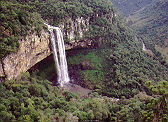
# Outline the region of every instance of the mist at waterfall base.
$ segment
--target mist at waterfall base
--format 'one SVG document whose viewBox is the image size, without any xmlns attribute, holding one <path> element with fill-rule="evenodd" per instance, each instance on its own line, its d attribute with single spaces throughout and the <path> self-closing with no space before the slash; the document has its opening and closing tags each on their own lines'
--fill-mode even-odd
<svg viewBox="0 0 168 122">
<path fill-rule="evenodd" d="M 80 77 L 77 72 L 80 72 L 71 68 L 70 67 L 69 75 L 68 73 L 68 69 L 65 52 L 65 50 L 61 53 L 64 56 L 60 57 L 59 50 L 61 50 L 57 45 L 56 38 L 63 39 L 62 37 L 57 37 L 57 32 L 62 36 L 61 30 L 57 27 L 53 27 L 48 25 L 47 26 L 51 27 L 47 29 L 49 29 L 51 36 L 51 43 L 54 43 L 50 46 L 52 46 L 53 54 L 50 55 L 32 67 L 28 70 L 32 77 L 38 77 L 42 80 L 48 80 L 53 83 L 51 84 L 54 86 L 63 86 L 64 90 L 67 90 L 72 92 L 75 93 L 79 92 L 81 96 L 87 95 L 89 93 L 93 91 L 86 88 L 81 87 L 79 84 L 80 81 L 79 78 Z M 77 50 L 73 50 L 69 51 L 68 49 L 67 54 L 67 55 L 71 56 L 72 55 L 78 54 L 80 52 Z M 61 60 L 63 60 L 66 65 L 62 67 L 65 69 L 65 71 L 62 71 L 61 67 L 63 64 L 63 62 L 61 63 L 60 64 L 60 58 L 66 58 Z M 65 47 L 63 47 L 59 46 L 63 49 L 65 49 Z M 63 74 L 58 74 L 62 72 Z M 59 69 L 56 68 L 59 67 Z M 69 80 L 72 79 L 71 81 Z M 61 41 L 63 41 L 62 39 Z M 53 29 L 54 28 L 56 29 Z M 64 76 L 66 77 L 63 77 Z M 69 78 L 70 77 L 72 78 Z M 62 79 L 64 80 L 61 80 Z"/>
<path fill-rule="evenodd" d="M 58 76 L 55 69 L 55 63 L 53 54 L 50 55 L 46 58 L 41 61 L 35 65 L 30 69 L 29 68 L 29 72 L 32 76 L 33 78 L 33 73 L 35 73 L 35 77 L 41 76 L 39 77 L 43 79 L 41 80 L 46 80 L 46 79 L 50 81 L 50 83 L 51 81 L 53 86 L 59 86 L 58 81 L 57 83 L 58 77 Z M 83 85 L 82 88 L 79 84 L 79 82 L 82 82 L 79 79 L 80 76 L 79 76 L 77 72 L 78 72 L 82 69 L 72 69 L 72 66 L 68 66 L 71 68 L 68 70 L 70 79 L 73 79 L 67 84 L 66 84 L 63 86 L 65 90 L 71 91 L 71 92 L 75 93 L 79 92 L 81 96 L 87 95 L 87 94 L 91 92 L 92 91 L 86 88 L 83 88 Z M 67 56 L 68 57 L 77 53 L 77 55 L 80 51 L 75 50 L 71 50 L 66 52 Z M 76 85 L 77 84 L 79 85 Z"/>
<path fill-rule="evenodd" d="M 50 26 L 51 25 L 47 25 L 50 32 L 50 35 L 52 46 L 54 58 L 56 68 L 58 77 L 58 82 L 60 85 L 61 86 L 62 86 L 70 81 L 68 73 L 67 63 L 66 58 L 65 49 L 63 37 L 62 33 L 60 29 L 61 28 Z M 57 50 L 58 48 L 58 52 Z"/>
</svg>

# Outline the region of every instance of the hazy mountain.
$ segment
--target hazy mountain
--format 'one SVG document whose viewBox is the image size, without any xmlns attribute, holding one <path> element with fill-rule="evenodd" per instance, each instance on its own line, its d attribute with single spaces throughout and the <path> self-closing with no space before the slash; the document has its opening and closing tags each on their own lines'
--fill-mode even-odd
<svg viewBox="0 0 168 122">
<path fill-rule="evenodd" d="M 138 35 L 141 35 L 141 37 L 146 44 L 147 44 L 148 48 L 152 49 L 152 51 L 156 52 L 155 49 L 161 52 L 164 57 L 167 57 L 167 45 L 168 31 L 167 33 L 168 27 L 168 6 L 168 1 L 166 0 L 162 1 L 161 1 L 154 3 L 156 4 L 151 4 L 130 16 L 125 20 L 127 24 L 128 25 L 135 30 Z M 167 58 L 166 59 L 167 61 Z"/>
<path fill-rule="evenodd" d="M 150 4 L 155 2 L 156 1 L 160 1 L 158 0 L 111 0 L 114 5 L 118 11 L 122 16 L 127 16 L 134 13 L 135 12 L 143 8 L 144 7 L 145 7 Z"/>
</svg>

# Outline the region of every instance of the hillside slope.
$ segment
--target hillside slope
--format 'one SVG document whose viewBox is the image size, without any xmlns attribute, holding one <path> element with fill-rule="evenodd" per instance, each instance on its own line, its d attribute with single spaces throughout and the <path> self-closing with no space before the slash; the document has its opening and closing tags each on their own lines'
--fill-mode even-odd
<svg viewBox="0 0 168 122">
<path fill-rule="evenodd" d="M 127 24 L 132 28 L 133 28 L 138 35 L 141 35 L 141 39 L 146 43 L 147 48 L 152 50 L 156 55 L 158 55 L 160 54 L 156 52 L 159 51 L 161 52 L 163 57 L 165 57 L 167 62 L 168 62 L 167 50 L 166 47 L 167 49 L 168 27 L 168 20 L 167 22 L 168 16 L 168 1 L 166 0 L 164 1 L 156 2 L 156 4 L 152 4 L 149 6 L 140 11 L 136 12 L 135 14 L 128 17 L 126 21 Z"/>
<path fill-rule="evenodd" d="M 88 39 L 92 41 L 91 48 L 83 49 L 83 48 L 67 51 L 67 60 L 72 81 L 70 83 L 78 84 L 84 87 L 92 89 L 93 93 L 86 96 L 80 97 L 79 93 L 75 94 L 65 90 L 64 88 L 60 88 L 58 84 L 50 82 L 45 78 L 47 77 L 56 76 L 54 61 L 52 58 L 48 61 L 41 62 L 39 71 L 34 68 L 31 73 L 27 72 L 21 74 L 20 78 L 9 80 L 5 79 L 4 82 L 0 82 L 0 121 L 40 121 L 44 122 L 55 121 L 110 121 L 167 121 L 168 119 L 167 115 L 168 111 L 167 103 L 168 91 L 168 73 L 167 68 L 154 57 L 148 55 L 142 48 L 142 42 L 137 40 L 134 33 L 124 25 L 124 23 L 117 18 L 113 4 L 108 0 L 33 0 L 29 1 L 17 0 L 10 0 L 10 2 L 3 0 L 0 3 L 1 16 L 3 21 L 2 25 L 6 32 L 14 33 L 14 37 L 21 37 L 27 35 L 26 29 L 36 25 L 40 28 L 36 28 L 35 31 L 43 27 L 43 22 L 42 18 L 47 22 L 55 26 L 65 22 L 65 25 L 71 24 L 68 18 L 75 19 L 79 17 L 89 18 L 89 27 L 84 36 L 83 40 Z M 10 34 L 8 35 L 1 35 L 1 44 L 13 48 L 15 47 L 16 38 L 10 40 Z M 68 26 L 65 26 L 65 31 L 73 29 Z M 9 54 L 2 50 L 3 56 Z M 33 14 L 40 19 L 37 19 L 31 16 Z M 13 19 L 11 13 L 16 13 Z M 76 30 L 76 37 L 79 33 Z M 30 24 L 32 20 L 35 24 Z M 13 44 L 9 45 L 8 41 Z M 30 7 L 30 11 L 26 10 Z M 12 23 L 16 21 L 16 25 Z M 16 28 L 17 24 L 20 28 Z M 17 32 L 22 32 L 17 35 Z M 24 14 L 19 15 L 20 12 Z M 40 13 L 41 17 L 37 14 Z"/>
<path fill-rule="evenodd" d="M 74 82 L 88 88 L 93 89 L 97 89 L 99 93 L 112 97 L 116 97 L 121 98 L 121 96 L 126 96 L 126 98 L 129 98 L 140 92 L 146 89 L 144 83 L 149 80 L 155 82 L 162 80 L 167 80 L 167 71 L 166 67 L 159 62 L 154 58 L 147 55 L 142 49 L 142 42 L 135 40 L 135 35 L 115 16 L 115 12 L 113 4 L 109 1 L 94 0 L 80 1 L 59 1 L 57 0 L 53 1 L 45 0 L 35 1 L 33 0 L 29 2 L 24 2 L 18 1 L 21 3 L 35 11 L 41 13 L 41 18 L 46 19 L 51 25 L 56 25 L 62 22 L 68 22 L 66 18 L 72 18 L 72 19 L 80 17 L 89 18 L 89 28 L 86 32 L 84 36 L 83 41 L 86 39 L 92 40 L 92 46 L 95 50 L 81 52 L 77 50 L 80 53 L 68 58 L 68 62 L 69 68 L 73 69 L 75 65 L 79 67 L 79 71 L 75 71 L 78 77 Z M 78 9 L 73 7 L 78 6 Z M 72 29 L 70 28 L 66 28 L 67 26 L 64 27 L 67 29 Z M 75 34 L 78 35 L 78 30 Z M 18 4 L 22 6 L 24 5 Z"/>
<path fill-rule="evenodd" d="M 138 11 L 144 7 L 148 6 L 150 4 L 154 3 L 156 1 L 160 1 L 158 0 L 111 0 L 114 5 L 120 14 L 124 17 L 131 15 Z"/>
<path fill-rule="evenodd" d="M 15 1 L 9 2 L 5 0 L 1 0 L 3 1 L 0 1 L 0 40 L 0 59 L 4 58 L 7 55 L 11 53 L 13 53 L 17 51 L 19 47 L 19 42 L 17 41 L 25 38 L 27 34 L 31 34 L 35 32 L 36 32 L 37 35 L 40 35 L 43 28 L 45 28 L 43 22 L 43 21 L 38 13 L 33 10 L 33 7 L 26 5 L 21 4 Z"/>
</svg>

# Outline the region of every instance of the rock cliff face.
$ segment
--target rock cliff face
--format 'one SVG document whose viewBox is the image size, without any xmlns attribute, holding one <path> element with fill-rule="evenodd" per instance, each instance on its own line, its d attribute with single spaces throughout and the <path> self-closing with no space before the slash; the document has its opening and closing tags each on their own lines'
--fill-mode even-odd
<svg viewBox="0 0 168 122">
<path fill-rule="evenodd" d="M 8 79 L 12 79 L 17 78 L 20 74 L 21 72 L 25 72 L 37 63 L 44 59 L 45 58 L 52 53 L 50 42 L 50 34 L 47 32 L 43 30 L 42 31 L 42 32 L 40 36 L 39 36 L 35 33 L 27 35 L 25 39 L 19 40 L 20 45 L 19 50 L 15 53 L 9 55 L 4 58 L 0 63 L 0 77 L 5 77 Z M 65 44 L 66 50 L 70 49 L 81 48 L 85 48 L 89 46 L 91 46 L 91 40 L 85 39 L 84 34 L 88 29 L 89 27 L 89 19 L 77 18 L 79 19 L 77 19 L 73 21 L 71 19 L 67 20 L 67 22 L 60 25 L 60 27 L 64 34 L 64 39 L 67 43 L 67 40 L 69 40 L 68 43 Z"/>
<path fill-rule="evenodd" d="M 69 39 L 66 41 L 73 42 L 76 40 L 78 41 L 83 39 L 85 38 L 85 34 L 84 34 L 87 30 L 88 32 L 89 26 L 89 19 L 91 18 L 85 19 L 83 17 L 79 17 L 81 18 L 78 18 L 74 20 L 70 19 L 72 18 L 67 18 L 66 22 L 65 22 L 61 24 L 60 25 L 60 29 L 61 27 L 63 31 L 64 29 L 64 35 L 66 39 Z"/>
<path fill-rule="evenodd" d="M 91 46 L 91 42 L 93 41 L 86 38 L 86 33 L 89 29 L 89 22 L 90 18 L 84 19 L 83 17 L 79 17 L 81 18 L 78 18 L 74 20 L 70 19 L 72 18 L 67 18 L 66 22 L 65 22 L 61 24 L 60 25 L 61 30 L 63 30 L 64 39 L 66 43 L 68 43 L 68 45 L 66 47 L 66 49 L 83 48 L 87 48 L 85 47 Z"/>
<path fill-rule="evenodd" d="M 3 67 L 3 71 L 2 71 L 7 78 L 10 79 L 16 78 L 21 72 L 25 72 L 26 71 L 31 67 L 46 57 L 51 54 L 50 43 L 49 38 L 50 34 L 49 33 L 42 30 L 42 35 L 41 33 L 40 37 L 36 34 L 27 35 L 27 36 L 25 39 L 19 40 L 20 46 L 19 50 L 15 53 L 9 55 L 5 57 L 3 61 L 2 60 Z"/>
</svg>

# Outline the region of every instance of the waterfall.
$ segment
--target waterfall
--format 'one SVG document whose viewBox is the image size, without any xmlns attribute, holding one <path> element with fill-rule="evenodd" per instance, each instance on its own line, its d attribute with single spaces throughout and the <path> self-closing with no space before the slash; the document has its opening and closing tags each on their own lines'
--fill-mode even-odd
<svg viewBox="0 0 168 122">
<path fill-rule="evenodd" d="M 143 43 L 143 50 L 146 51 L 146 48 L 144 42 Z"/>
<path fill-rule="evenodd" d="M 58 81 L 60 84 L 62 86 L 70 81 L 68 73 L 68 69 L 66 57 L 65 50 L 64 42 L 62 33 L 59 27 L 55 27 L 45 24 L 47 25 L 51 35 L 50 35 L 52 46 L 54 58 L 57 72 L 58 77 Z"/>
</svg>

